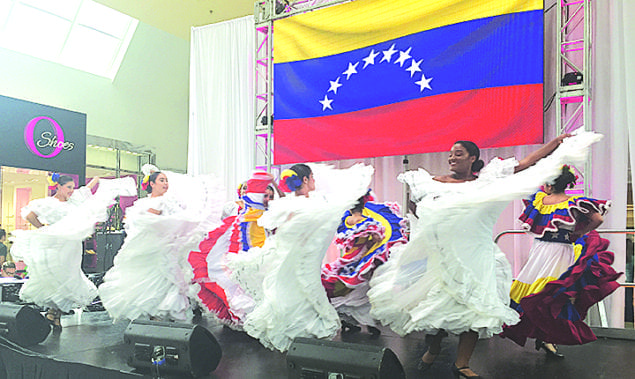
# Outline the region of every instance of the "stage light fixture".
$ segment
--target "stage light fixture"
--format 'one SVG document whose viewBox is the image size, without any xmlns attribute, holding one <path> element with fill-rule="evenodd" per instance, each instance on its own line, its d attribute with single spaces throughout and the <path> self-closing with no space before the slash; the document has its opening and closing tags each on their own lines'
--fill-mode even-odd
<svg viewBox="0 0 635 379">
<path fill-rule="evenodd" d="M 287 0 L 276 0 L 275 5 L 275 11 L 276 15 L 282 13 L 289 4 L 289 1 Z"/>
<path fill-rule="evenodd" d="M 405 379 L 405 372 L 398 358 L 390 349 L 383 347 L 322 340 L 305 338 L 296 338 L 290 347 L 286 359 L 289 379 L 314 378 L 336 378 L 340 379 L 351 378 L 397 379 Z"/>
<path fill-rule="evenodd" d="M 570 72 L 565 74 L 561 82 L 561 85 L 564 86 L 570 85 L 581 84 L 583 80 L 583 74 L 579 72 Z"/>
</svg>

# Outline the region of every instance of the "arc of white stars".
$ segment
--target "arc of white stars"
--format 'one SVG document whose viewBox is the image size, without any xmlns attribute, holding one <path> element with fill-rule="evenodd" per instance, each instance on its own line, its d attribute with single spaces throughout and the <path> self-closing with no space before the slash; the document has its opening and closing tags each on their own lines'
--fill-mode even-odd
<svg viewBox="0 0 635 379">
<path fill-rule="evenodd" d="M 322 104 L 323 108 L 322 110 L 325 111 L 328 107 L 328 109 L 333 110 L 332 106 L 331 108 L 331 104 L 333 101 L 333 99 L 329 99 L 327 95 L 326 94 L 323 100 L 319 100 L 320 103 Z"/>
<path fill-rule="evenodd" d="M 426 88 L 432 90 L 431 86 L 429 85 L 430 81 L 434 78 L 427 78 L 426 79 L 425 74 L 422 73 L 422 79 L 414 83 L 420 86 L 420 92 L 421 92 Z"/>
<path fill-rule="evenodd" d="M 374 49 L 372 49 L 369 55 L 365 58 L 363 60 L 365 63 L 362 69 L 364 69 L 369 65 L 374 65 L 375 58 L 380 54 L 379 52 L 375 53 Z"/>
<path fill-rule="evenodd" d="M 383 56 L 381 60 L 380 59 L 380 63 L 384 61 L 388 61 L 390 63 L 392 55 L 398 51 L 394 49 L 395 45 L 394 43 L 388 50 L 386 50 L 382 51 Z"/>
<path fill-rule="evenodd" d="M 395 64 L 399 64 L 401 68 L 402 67 L 406 60 L 410 59 L 411 57 L 410 52 L 412 49 L 412 47 L 410 47 L 405 51 L 399 51 L 399 57 L 395 62 Z"/>
<path fill-rule="evenodd" d="M 410 72 L 411 77 L 411 79 L 416 72 L 421 72 L 420 64 L 422 63 L 423 59 L 416 61 L 415 62 L 414 57 L 411 62 L 410 68 L 409 66 L 406 70 L 406 71 Z"/>
<path fill-rule="evenodd" d="M 346 76 L 347 81 L 349 79 L 351 75 L 356 74 L 357 72 L 356 68 L 359 63 L 360 62 L 355 62 L 357 63 L 353 64 L 349 62 L 349 66 L 348 66 L 347 70 L 342 73 L 343 75 L 347 75 Z"/>
<path fill-rule="evenodd" d="M 343 85 L 340 82 L 339 84 L 340 79 L 339 75 L 336 80 L 337 81 L 328 81 L 330 82 L 330 86 L 328 91 L 327 92 L 327 93 L 333 90 L 334 94 L 337 94 L 337 89 Z"/>
</svg>

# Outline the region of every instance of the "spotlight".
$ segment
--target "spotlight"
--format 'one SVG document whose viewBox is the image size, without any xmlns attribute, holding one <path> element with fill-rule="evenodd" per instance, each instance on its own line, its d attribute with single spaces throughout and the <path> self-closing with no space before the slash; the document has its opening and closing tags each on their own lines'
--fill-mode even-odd
<svg viewBox="0 0 635 379">
<path fill-rule="evenodd" d="M 570 72 L 565 74 L 561 82 L 561 85 L 564 86 L 570 85 L 581 84 L 583 80 L 583 74 L 579 72 Z"/>
<path fill-rule="evenodd" d="M 287 0 L 276 0 L 275 7 L 275 11 L 276 15 L 281 13 L 285 10 L 288 5 L 289 7 L 289 1 Z"/>
</svg>

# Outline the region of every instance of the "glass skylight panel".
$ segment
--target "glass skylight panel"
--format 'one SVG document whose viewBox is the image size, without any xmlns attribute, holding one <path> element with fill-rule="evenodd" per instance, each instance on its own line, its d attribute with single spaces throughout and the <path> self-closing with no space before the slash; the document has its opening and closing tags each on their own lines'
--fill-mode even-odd
<svg viewBox="0 0 635 379">
<path fill-rule="evenodd" d="M 124 38 L 128 30 L 130 23 L 130 17 L 103 5 L 92 1 L 86 1 L 82 6 L 77 18 L 77 23 L 82 25 L 87 26 L 120 39 Z"/>
<path fill-rule="evenodd" d="M 20 0 L 19 3 L 56 15 L 71 21 L 73 20 L 82 1 L 83 0 Z"/>
<path fill-rule="evenodd" d="M 16 4 L 13 9 L 5 26 L 2 41 L 4 46 L 10 49 L 29 54 L 37 57 L 50 60 L 56 58 L 64 43 L 64 41 L 70 30 L 71 26 L 71 22 L 52 14 L 21 4 Z M 43 29 L 47 33 L 42 33 Z"/>
<path fill-rule="evenodd" d="M 121 41 L 113 37 L 95 30 L 81 26 L 76 26 L 70 36 L 60 57 L 60 63 L 70 67 L 79 68 L 96 74 L 100 72 L 107 72 L 112 64 L 120 45 Z"/>
<path fill-rule="evenodd" d="M 138 21 L 126 15 L 91 0 L 0 0 L 0 46 L 112 79 L 114 78 L 136 28 Z"/>
</svg>

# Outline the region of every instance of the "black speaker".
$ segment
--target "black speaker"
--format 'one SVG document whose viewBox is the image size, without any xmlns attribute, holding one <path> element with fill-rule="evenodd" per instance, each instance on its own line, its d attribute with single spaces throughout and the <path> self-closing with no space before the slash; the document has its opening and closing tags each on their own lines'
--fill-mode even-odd
<svg viewBox="0 0 635 379">
<path fill-rule="evenodd" d="M 97 257 L 95 268 L 96 272 L 107 272 L 113 265 L 114 258 L 120 249 L 124 241 L 124 237 L 123 231 L 118 231 L 116 232 L 99 232 L 95 234 L 95 250 Z"/>
<path fill-rule="evenodd" d="M 287 354 L 288 379 L 306 379 L 394 379 L 405 378 L 405 372 L 396 355 L 389 349 L 384 347 L 347 343 L 305 338 L 295 338 Z"/>
<path fill-rule="evenodd" d="M 218 367 L 222 354 L 221 347 L 211 333 L 202 326 L 176 323 L 144 320 L 134 320 L 129 325 L 124 334 L 124 341 L 129 347 L 128 365 L 137 368 L 169 373 L 175 373 L 198 377 L 207 375 Z"/>
<path fill-rule="evenodd" d="M 51 330 L 50 324 L 39 311 L 29 306 L 6 303 L 0 303 L 0 335 L 22 346 L 28 346 L 37 344 L 45 340 Z"/>
</svg>

